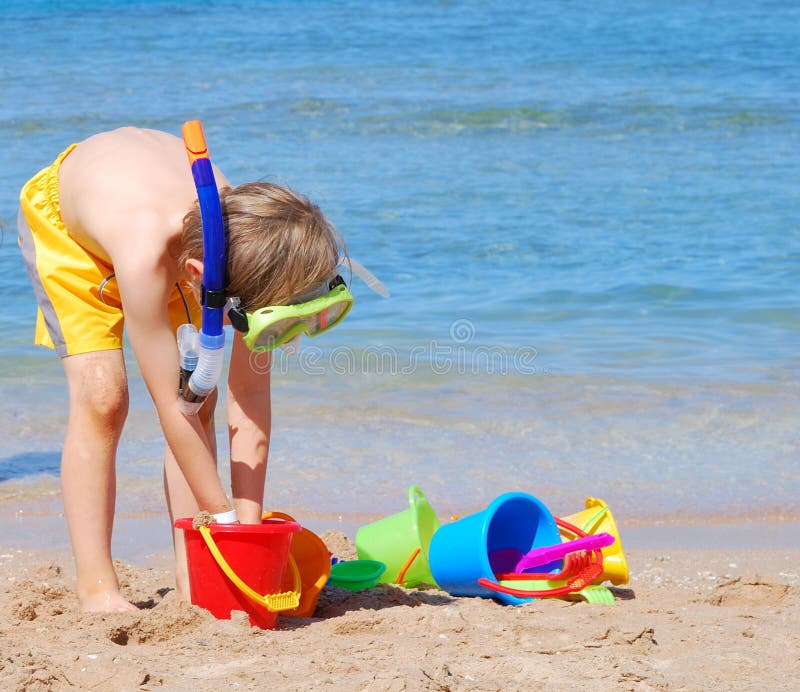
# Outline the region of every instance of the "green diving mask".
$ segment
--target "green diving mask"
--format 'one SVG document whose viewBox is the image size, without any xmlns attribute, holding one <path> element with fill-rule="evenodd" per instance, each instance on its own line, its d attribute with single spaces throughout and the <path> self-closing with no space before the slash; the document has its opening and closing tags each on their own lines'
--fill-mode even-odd
<svg viewBox="0 0 800 692">
<path fill-rule="evenodd" d="M 337 275 L 328 285 L 328 291 L 312 300 L 292 305 L 263 307 L 252 312 L 246 312 L 239 308 L 237 299 L 231 299 L 226 311 L 233 327 L 243 333 L 243 341 L 252 352 L 268 352 L 288 342 L 303 332 L 311 338 L 329 330 L 341 322 L 353 306 L 353 298 L 341 276 Z"/>
</svg>

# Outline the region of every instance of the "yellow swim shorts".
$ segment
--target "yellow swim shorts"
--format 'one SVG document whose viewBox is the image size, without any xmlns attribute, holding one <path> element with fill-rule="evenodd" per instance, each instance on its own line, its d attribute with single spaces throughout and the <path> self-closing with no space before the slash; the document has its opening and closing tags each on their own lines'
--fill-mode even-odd
<svg viewBox="0 0 800 692">
<path fill-rule="evenodd" d="M 45 168 L 24 185 L 20 195 L 21 206 L 18 221 L 19 243 L 39 306 L 36 324 L 34 343 L 52 348 L 62 357 L 96 351 L 122 348 L 124 319 L 121 301 L 112 266 L 83 248 L 69 234 L 60 215 L 58 174 L 61 163 L 77 145 L 73 144 L 58 156 L 52 165 Z M 200 322 L 201 310 L 190 287 L 176 285 L 169 299 L 169 312 L 173 330 L 190 318 L 198 326 Z"/>
</svg>

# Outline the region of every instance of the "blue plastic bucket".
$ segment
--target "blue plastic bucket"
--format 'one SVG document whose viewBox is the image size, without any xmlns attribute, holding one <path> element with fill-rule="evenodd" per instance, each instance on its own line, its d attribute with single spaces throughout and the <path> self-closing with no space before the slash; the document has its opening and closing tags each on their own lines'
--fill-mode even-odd
<svg viewBox="0 0 800 692">
<path fill-rule="evenodd" d="M 554 517 L 542 502 L 530 495 L 522 493 L 507 493 L 496 498 L 485 510 L 441 526 L 432 537 L 429 549 L 429 565 L 436 584 L 454 596 L 474 596 L 496 598 L 508 604 L 516 605 L 531 601 L 486 589 L 478 584 L 478 579 L 482 577 L 495 581 L 495 567 L 491 559 L 493 555 L 507 557 L 510 552 L 516 551 L 522 556 L 533 548 L 559 544 L 561 539 Z M 543 572 L 555 570 L 561 566 L 560 561 L 536 569 Z"/>
</svg>

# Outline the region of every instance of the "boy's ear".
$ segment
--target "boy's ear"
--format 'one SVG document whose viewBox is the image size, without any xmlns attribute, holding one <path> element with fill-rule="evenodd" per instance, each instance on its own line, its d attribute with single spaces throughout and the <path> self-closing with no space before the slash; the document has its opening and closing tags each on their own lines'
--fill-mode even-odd
<svg viewBox="0 0 800 692">
<path fill-rule="evenodd" d="M 185 261 L 185 269 L 190 278 L 193 282 L 202 280 L 203 272 L 204 267 L 202 261 L 190 258 Z"/>
</svg>

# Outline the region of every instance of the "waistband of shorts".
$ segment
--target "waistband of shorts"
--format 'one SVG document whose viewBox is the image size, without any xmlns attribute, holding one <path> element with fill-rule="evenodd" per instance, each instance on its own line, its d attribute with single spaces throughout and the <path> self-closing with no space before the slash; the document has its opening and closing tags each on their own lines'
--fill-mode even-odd
<svg viewBox="0 0 800 692">
<path fill-rule="evenodd" d="M 64 159 L 75 149 L 78 144 L 73 143 L 57 156 L 53 163 L 43 169 L 36 175 L 23 187 L 22 196 L 27 196 L 29 200 L 41 209 L 44 204 L 44 209 L 56 220 L 61 221 L 61 215 L 59 191 L 59 170 Z M 39 192 L 38 199 L 33 199 L 32 193 Z"/>
</svg>

